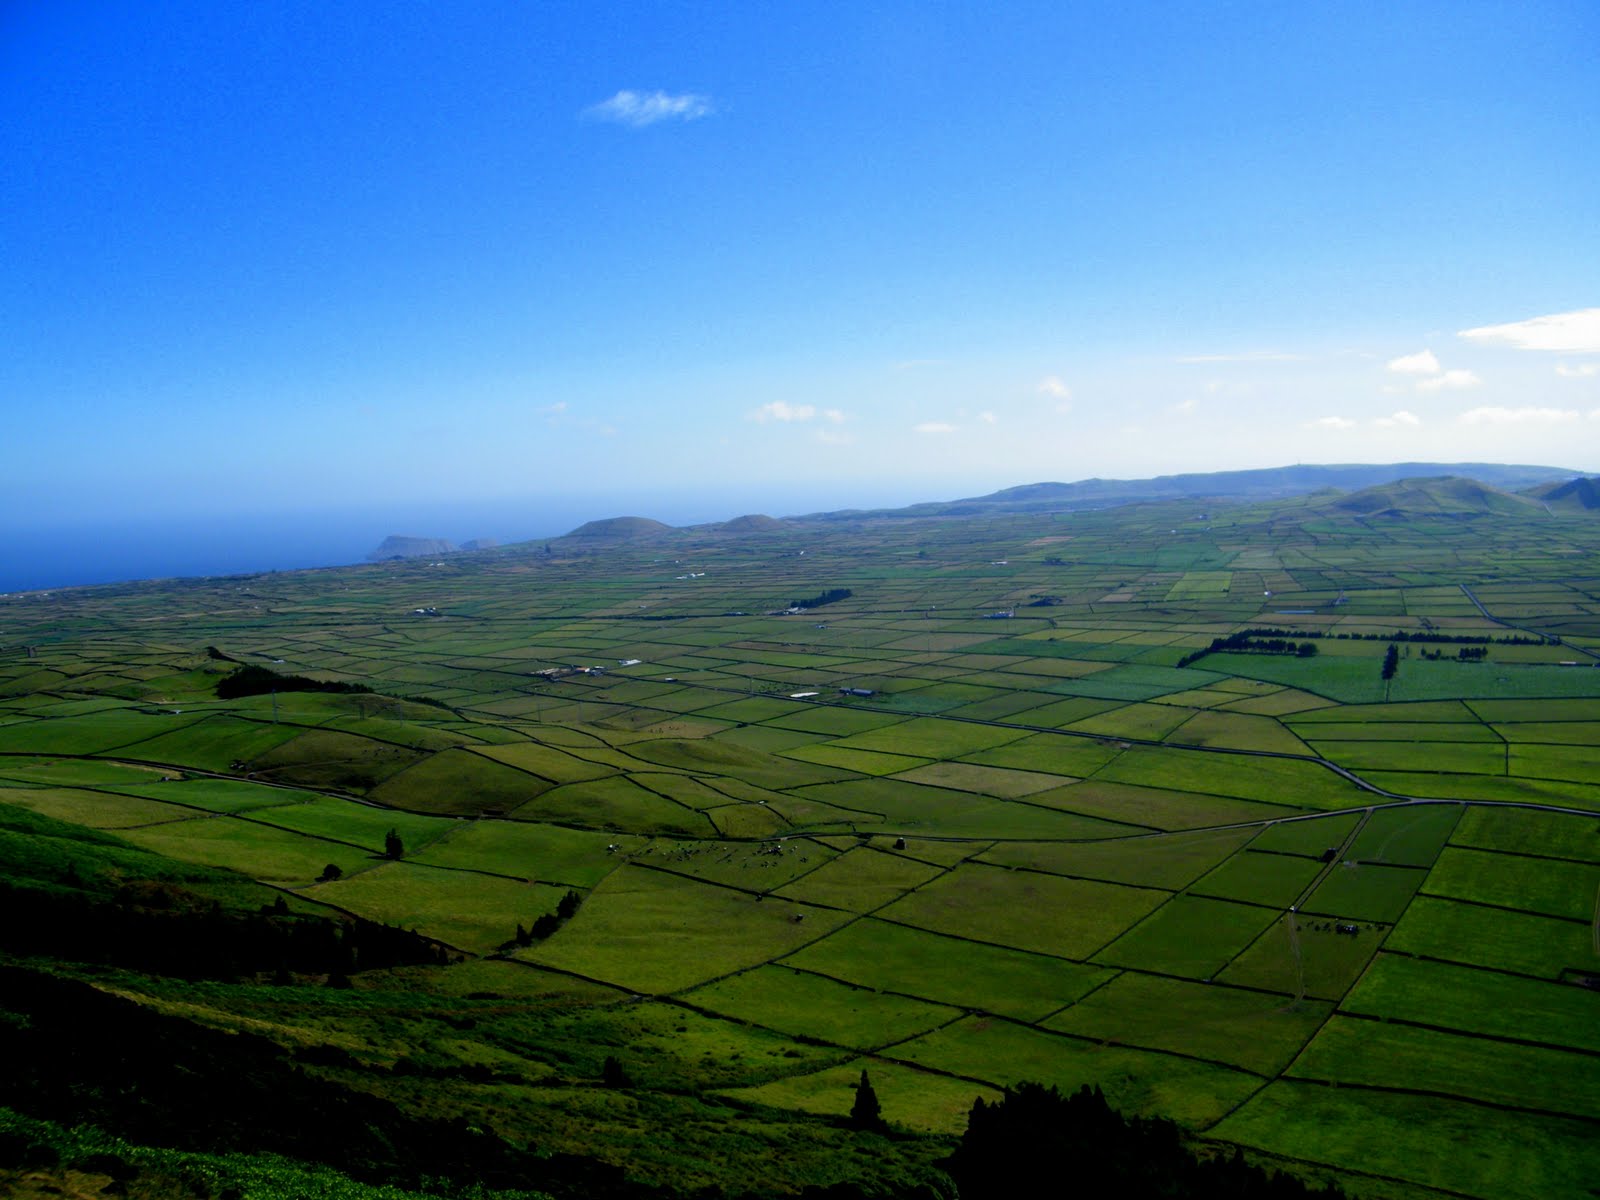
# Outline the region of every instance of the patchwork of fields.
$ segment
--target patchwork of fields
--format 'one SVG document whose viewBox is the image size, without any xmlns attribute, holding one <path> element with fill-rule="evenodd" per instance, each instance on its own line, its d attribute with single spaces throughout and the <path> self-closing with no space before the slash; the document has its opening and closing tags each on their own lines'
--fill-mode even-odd
<svg viewBox="0 0 1600 1200">
<path fill-rule="evenodd" d="M 752 1187 L 762 1176 L 745 1157 L 793 1139 L 824 1165 L 849 1157 L 837 1125 L 865 1068 L 903 1141 L 884 1164 L 937 1159 L 974 1101 L 1022 1080 L 1097 1085 L 1123 1110 L 1172 1117 L 1199 1138 L 1375 1196 L 1587 1196 L 1600 1166 L 1600 525 L 1576 520 L 1332 520 L 1290 506 L 1212 511 L 1153 505 L 1098 513 L 678 531 L 649 541 L 581 542 L 378 566 L 0 597 L 0 805 L 104 832 L 165 859 L 239 872 L 295 902 L 412 928 L 451 949 L 453 966 L 355 973 L 350 991 L 248 978 L 184 991 L 185 1013 L 218 1028 L 268 1028 L 289 1046 L 340 1045 L 349 1079 L 414 1064 L 382 1086 L 400 1102 L 619 1162 L 642 1179 Z M 216 698 L 215 683 L 243 663 L 372 689 Z M 1203 652 L 1217 638 L 1267 627 L 1316 653 Z M 178 1004 L 173 984 L 125 977 L 117 986 L 160 1007 Z M 582 904 L 551 933 L 517 937 L 572 892 Z M 595 1087 L 605 1057 L 616 1056 L 637 1085 L 624 1094 Z M 833 1177 L 797 1152 L 785 1188 Z M 791 599 L 838 587 L 849 597 L 791 612 Z M 1381 678 L 1388 645 L 1401 647 L 1397 673 Z"/>
</svg>

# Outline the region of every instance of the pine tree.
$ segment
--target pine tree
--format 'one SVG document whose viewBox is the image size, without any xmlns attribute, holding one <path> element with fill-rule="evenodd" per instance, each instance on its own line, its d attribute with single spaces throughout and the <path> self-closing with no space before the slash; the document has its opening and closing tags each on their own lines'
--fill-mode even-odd
<svg viewBox="0 0 1600 1200">
<path fill-rule="evenodd" d="M 856 1094 L 850 1117 L 851 1124 L 858 1129 L 877 1131 L 883 1131 L 886 1127 L 881 1114 L 881 1105 L 870 1082 L 867 1071 L 863 1069 L 860 1080 L 856 1087 Z"/>
<path fill-rule="evenodd" d="M 404 849 L 402 840 L 396 829 L 392 828 L 385 834 L 384 847 L 384 854 L 387 858 L 397 860 L 403 857 Z"/>
</svg>

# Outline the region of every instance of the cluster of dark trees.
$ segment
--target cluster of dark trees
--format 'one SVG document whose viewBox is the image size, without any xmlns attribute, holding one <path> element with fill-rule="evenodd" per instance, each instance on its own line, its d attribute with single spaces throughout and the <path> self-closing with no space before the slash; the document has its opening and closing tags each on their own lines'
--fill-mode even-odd
<svg viewBox="0 0 1600 1200">
<path fill-rule="evenodd" d="M 1289 654 L 1301 657 L 1312 657 L 1318 653 L 1318 648 L 1313 641 L 1296 642 L 1282 636 L 1263 636 L 1277 633 L 1272 630 L 1246 630 L 1221 638 L 1214 639 L 1207 648 L 1186 655 L 1178 661 L 1177 667 L 1185 667 L 1212 653 L 1221 652 L 1233 652 L 1275 654 Z"/>
<path fill-rule="evenodd" d="M 812 598 L 797 599 L 790 601 L 790 608 L 807 609 L 819 607 L 849 598 L 854 594 L 850 589 L 844 588 L 827 589 Z"/>
<path fill-rule="evenodd" d="M 298 675 L 282 674 L 254 664 L 240 667 L 217 682 L 215 691 L 218 698 L 226 700 L 278 692 L 315 692 L 371 694 L 374 690 L 367 685 L 337 681 L 321 681 Z"/>
<path fill-rule="evenodd" d="M 1337 1200 L 1344 1194 L 1336 1188 L 1316 1190 L 1294 1177 L 1252 1166 L 1239 1154 L 1201 1159 L 1185 1143 L 1178 1126 L 1166 1119 L 1125 1117 L 1110 1106 L 1099 1088 L 1082 1087 L 1070 1096 L 1035 1083 L 1023 1083 L 992 1105 L 978 1099 L 970 1113 L 968 1126 L 955 1152 L 941 1164 L 956 1182 L 962 1200 L 1015 1200 L 1019 1197 L 1116 1197 L 1127 1200 L 1181 1197 L 1199 1200 Z"/>
<path fill-rule="evenodd" d="M 575 915 L 582 903 L 582 895 L 576 891 L 569 890 L 558 903 L 556 909 L 537 918 L 530 927 L 526 928 L 519 923 L 513 940 L 502 945 L 501 950 L 508 950 L 514 947 L 525 947 L 553 935 L 565 921 Z"/>
<path fill-rule="evenodd" d="M 361 970 L 410 965 L 443 965 L 448 961 L 445 949 L 415 933 L 370 921 L 292 913 L 282 898 L 256 912 L 229 910 L 178 885 L 154 881 L 132 881 L 108 892 L 0 880 L 0 951 L 21 956 L 110 965 L 186 979 L 228 979 L 267 973 L 342 976 Z"/>
<path fill-rule="evenodd" d="M 1399 657 L 1399 650 L 1397 645 L 1389 644 L 1381 667 L 1381 678 L 1385 681 L 1392 680 L 1397 672 Z"/>
<path fill-rule="evenodd" d="M 1478 646 L 1464 646 L 1457 650 L 1456 658 L 1461 661 L 1472 662 L 1482 661 L 1486 659 L 1488 652 L 1488 646 L 1476 645 Z M 1425 650 L 1420 652 L 1420 658 L 1438 660 L 1444 657 L 1443 651 L 1429 651 Z"/>
<path fill-rule="evenodd" d="M 1456 635 L 1427 630 L 1401 631 L 1390 633 L 1369 633 L 1331 632 L 1323 630 L 1284 630 L 1272 627 L 1256 627 L 1240 631 L 1232 636 L 1245 638 L 1312 639 L 1382 641 L 1404 643 L 1469 645 L 1537 645 L 1559 642 L 1557 638 L 1547 638 L 1535 635 L 1511 635 L 1496 637 L 1481 635 Z"/>
</svg>

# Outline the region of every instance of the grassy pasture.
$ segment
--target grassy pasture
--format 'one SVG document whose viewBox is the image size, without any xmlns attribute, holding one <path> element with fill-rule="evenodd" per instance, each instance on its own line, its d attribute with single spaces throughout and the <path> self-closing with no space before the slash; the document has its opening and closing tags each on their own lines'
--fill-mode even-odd
<svg viewBox="0 0 1600 1200">
<path fill-rule="evenodd" d="M 1499 807 L 1467 807 L 1450 837 L 1453 845 L 1522 854 L 1600 863 L 1600 825 L 1593 819 L 1562 814 Z"/>
<path fill-rule="evenodd" d="M 1568 967 L 1589 969 L 1600 968 L 1594 949 L 1591 923 L 1444 899 L 1424 894 L 1416 897 L 1387 939 L 1386 946 L 1400 952 L 1555 980 Z"/>
<path fill-rule="evenodd" d="M 198 714 L 178 714 L 168 711 L 155 712 L 119 708 L 72 717 L 26 721 L 0 726 L 0 752 L 38 754 L 99 754 L 148 741 L 160 735 L 183 729 L 202 719 Z M 129 753 L 130 758 L 143 757 Z"/>
<path fill-rule="evenodd" d="M 1054 956 L 997 947 L 868 917 L 847 925 L 827 937 L 807 945 L 780 961 L 785 964 L 870 988 L 913 995 L 960 1008 L 981 1010 L 1025 1021 L 1036 1020 L 1073 1001 L 1111 977 L 1110 970 L 1077 964 Z"/>
<path fill-rule="evenodd" d="M 1346 858 L 1333 868 L 1300 907 L 1303 913 L 1331 917 L 1346 922 L 1372 922 L 1388 924 L 1397 921 L 1426 876 L 1421 869 L 1360 862 Z"/>
<path fill-rule="evenodd" d="M 201 818 L 125 831 L 120 835 L 142 848 L 181 861 L 226 869 L 278 887 L 303 888 L 315 881 L 330 863 L 347 875 L 373 864 L 374 856 L 365 850 L 232 817 Z"/>
<path fill-rule="evenodd" d="M 1384 1195 L 1383 1178 L 1483 1200 L 1539 1200 L 1582 1195 L 1593 1175 L 1593 1122 L 1504 1110 L 1448 1098 L 1345 1087 L 1337 1088 L 1284 1080 L 1269 1085 L 1209 1132 L 1213 1137 L 1286 1155 L 1299 1161 L 1342 1167 L 1359 1173 L 1356 1185 Z"/>
<path fill-rule="evenodd" d="M 1007 1086 L 1028 1079 L 1074 1091 L 1083 1084 L 1102 1087 L 1110 1103 L 1127 1113 L 1161 1114 L 1189 1127 L 1204 1128 L 1222 1117 L 1261 1085 L 1257 1075 L 1161 1052 L 1146 1051 L 1061 1035 L 999 1019 L 971 1017 L 889 1050 L 883 1056 L 998 1086 Z"/>
<path fill-rule="evenodd" d="M 1078 844 L 1001 842 L 984 851 L 979 861 L 1070 876 L 1165 890 L 1177 890 L 1188 886 L 1252 837 L 1249 829 L 1234 829 L 1098 840 Z"/>
<path fill-rule="evenodd" d="M 974 1101 L 981 1098 L 990 1103 L 1000 1098 L 999 1090 L 878 1058 L 855 1060 L 808 1075 L 793 1076 L 756 1087 L 728 1090 L 724 1094 L 742 1102 L 779 1107 L 836 1119 L 847 1117 L 855 1100 L 855 1087 L 863 1070 L 869 1070 L 875 1092 L 884 1106 L 885 1119 L 895 1128 L 940 1135 L 957 1135 L 964 1129 Z"/>
<path fill-rule="evenodd" d="M 1269 908 L 1179 894 L 1094 956 L 1094 962 L 1209 981 L 1261 934 L 1279 914 Z"/>
<path fill-rule="evenodd" d="M 717 981 L 683 994 L 684 1003 L 792 1035 L 804 1035 L 865 1051 L 899 1042 L 956 1020 L 962 1010 L 901 995 L 888 994 L 782 965 L 764 965 Z"/>
<path fill-rule="evenodd" d="M 1212 711 L 1198 712 L 1167 737 L 1166 741 L 1172 744 L 1202 747 L 1216 747 L 1266 751 L 1309 756 L 1312 752 L 1308 746 L 1280 723 L 1270 717 Z"/>
<path fill-rule="evenodd" d="M 318 884 L 304 893 L 371 919 L 408 928 L 474 953 L 487 953 L 513 938 L 518 925 L 531 926 L 537 918 L 553 910 L 565 892 L 563 887 L 517 881 L 465 871 L 431 868 L 407 862 L 390 862 L 331 883 Z"/>
<path fill-rule="evenodd" d="M 1337 933 L 1330 922 L 1285 913 L 1265 930 L 1217 976 L 1218 982 L 1300 996 L 1338 1001 L 1358 979 L 1384 940 L 1383 932 L 1366 925 L 1356 937 Z"/>
<path fill-rule="evenodd" d="M 0 785 L 0 804 L 14 805 L 63 821 L 96 829 L 117 830 L 188 818 L 194 814 L 176 806 L 123 794 L 68 788 L 39 788 L 6 782 Z"/>
<path fill-rule="evenodd" d="M 543 792 L 511 809 L 507 814 L 519 820 L 572 825 L 582 829 L 703 837 L 715 833 L 715 827 L 704 814 L 665 798 L 624 777 L 612 777 L 594 781 L 562 785 Z"/>
<path fill-rule="evenodd" d="M 1020 740 L 1026 735 L 1021 731 L 935 718 L 914 718 L 891 727 L 854 734 L 830 743 L 829 747 L 912 755 L 934 759 L 957 758 Z"/>
<path fill-rule="evenodd" d="M 616 865 L 616 856 L 606 848 L 615 842 L 610 834 L 565 828 L 561 826 L 508 821 L 479 821 L 455 824 L 445 838 L 432 842 L 419 852 L 408 851 L 408 859 L 423 865 L 483 870 L 556 884 L 564 888 L 589 888 L 601 881 Z M 632 850 L 640 839 L 628 839 L 619 849 Z"/>
<path fill-rule="evenodd" d="M 1133 747 L 1096 773 L 1095 779 L 1230 797 L 1295 808 L 1324 808 L 1347 807 L 1358 802 L 1362 794 L 1352 783 L 1318 764 L 1303 760 L 1235 755 L 1211 755 L 1176 748 Z"/>
<path fill-rule="evenodd" d="M 435 754 L 388 778 L 370 794 L 372 799 L 384 805 L 417 812 L 466 816 L 492 812 L 509 813 L 553 787 L 552 783 L 532 774 L 503 765 L 475 752 L 456 749 Z"/>
<path fill-rule="evenodd" d="M 1346 1012 L 1453 1029 L 1468 1033 L 1571 1047 L 1600 1053 L 1600 1024 L 1595 1021 L 1596 1002 L 1593 993 L 1570 984 L 1539 980 L 1483 969 L 1392 954 L 1379 954 L 1341 1007 Z"/>
<path fill-rule="evenodd" d="M 1322 866 L 1314 860 L 1286 855 L 1253 852 L 1247 849 L 1233 855 L 1216 868 L 1191 884 L 1189 890 L 1193 895 L 1284 908 L 1294 903 L 1315 878 Z"/>
<path fill-rule="evenodd" d="M 766 899 L 672 874 L 627 863 L 592 891 L 577 915 L 553 937 L 517 954 L 518 958 L 647 994 L 676 992 L 774 959 L 822 936 L 848 919 L 848 914 L 771 897 Z"/>
<path fill-rule="evenodd" d="M 961 762 L 939 762 L 912 769 L 897 776 L 909 782 L 947 788 L 1005 799 L 1025 798 L 1062 785 L 1063 776 L 985 766 Z"/>
<path fill-rule="evenodd" d="M 1432 865 L 1463 813 L 1461 805 L 1417 805 L 1374 809 L 1345 854 L 1346 859 L 1360 862 L 1425 867 Z"/>
<path fill-rule="evenodd" d="M 967 864 L 941 876 L 876 913 L 884 919 L 982 943 L 1082 960 L 1156 907 L 1166 896 L 1155 890 L 972 864 Z"/>
<path fill-rule="evenodd" d="M 912 859 L 867 848 L 857 848 L 837 857 L 776 890 L 773 894 L 786 898 L 857 912 L 868 912 L 891 903 L 904 894 L 928 882 L 940 873 L 939 869 Z"/>
<path fill-rule="evenodd" d="M 1512 1043 L 1389 1022 L 1360 1020 L 1338 1014 L 1329 1020 L 1289 1070 L 1289 1077 L 1332 1082 L 1342 1085 L 1389 1086 L 1399 1077 L 1408 1090 L 1445 1095 L 1559 1115 L 1594 1119 L 1600 1115 L 1600 1075 L 1593 1070 L 1593 1057 L 1565 1050 Z"/>
<path fill-rule="evenodd" d="M 1600 887 L 1600 865 L 1545 859 L 1452 846 L 1445 849 L 1427 880 L 1426 892 L 1431 895 L 1578 920 L 1594 920 L 1597 891 Z"/>
<path fill-rule="evenodd" d="M 1354 813 L 1338 813 L 1313 818 L 1277 821 L 1263 827 L 1250 844 L 1251 850 L 1289 854 L 1319 856 L 1328 849 L 1340 847 L 1355 827 L 1361 815 Z"/>
<path fill-rule="evenodd" d="M 475 752 L 485 757 L 554 783 L 570 783 L 600 778 L 616 773 L 616 767 L 591 761 L 568 753 L 557 747 L 544 745 L 534 742 L 526 742 L 483 747 Z"/>
<path fill-rule="evenodd" d="M 1128 971 L 1043 1023 L 1048 1028 L 1110 1044 L 1168 1051 L 1272 1077 L 1288 1065 L 1327 1019 L 1333 1005 L 1317 1000 L 1298 1001 L 1250 990 L 1189 982 Z"/>
</svg>

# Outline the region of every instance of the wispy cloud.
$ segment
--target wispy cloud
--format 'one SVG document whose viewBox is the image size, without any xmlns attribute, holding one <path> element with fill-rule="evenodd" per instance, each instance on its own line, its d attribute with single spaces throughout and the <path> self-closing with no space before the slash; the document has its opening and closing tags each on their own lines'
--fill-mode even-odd
<svg viewBox="0 0 1600 1200">
<path fill-rule="evenodd" d="M 991 411 L 987 411 L 978 412 L 978 419 L 982 422 L 989 425 L 993 425 L 998 423 L 998 418 L 996 414 Z"/>
<path fill-rule="evenodd" d="M 1588 378 L 1600 376 L 1600 363 L 1590 363 L 1575 365 L 1563 364 L 1555 366 L 1555 372 L 1560 378 L 1575 379 Z"/>
<path fill-rule="evenodd" d="M 1600 307 L 1541 316 L 1521 321 L 1460 331 L 1457 336 L 1467 340 L 1485 344 L 1510 346 L 1518 349 L 1576 353 L 1600 353 Z"/>
<path fill-rule="evenodd" d="M 1072 394 L 1071 390 L 1059 376 L 1051 375 L 1041 380 L 1037 385 L 1036 390 L 1041 394 L 1047 395 L 1060 400 L 1069 400 Z"/>
<path fill-rule="evenodd" d="M 1400 410 L 1387 417 L 1377 418 L 1374 423 L 1380 428 L 1417 427 L 1422 424 L 1421 419 L 1408 411 Z"/>
<path fill-rule="evenodd" d="M 1387 369 L 1392 372 L 1411 375 L 1432 375 L 1441 372 L 1441 365 L 1431 350 L 1426 349 L 1418 353 L 1398 357 L 1387 362 Z"/>
<path fill-rule="evenodd" d="M 1459 422 L 1470 425 L 1552 425 L 1579 421 L 1580 415 L 1577 411 L 1542 407 L 1526 406 L 1515 408 L 1487 406 L 1473 409 L 1461 414 Z"/>
<path fill-rule="evenodd" d="M 1428 392 L 1465 389 L 1479 386 L 1483 381 L 1473 372 L 1466 369 L 1450 369 L 1433 376 L 1419 380 L 1416 386 L 1419 391 Z"/>
<path fill-rule="evenodd" d="M 942 422 L 924 422 L 913 427 L 916 433 L 928 435 L 946 435 L 956 432 L 956 426 Z"/>
<path fill-rule="evenodd" d="M 1352 428 L 1357 424 L 1354 420 L 1337 416 L 1328 416 L 1313 420 L 1307 423 L 1309 428 L 1329 430 L 1343 430 Z"/>
<path fill-rule="evenodd" d="M 749 418 L 760 423 L 810 421 L 818 415 L 817 407 L 809 404 L 792 405 L 783 401 L 774 401 L 765 404 L 749 414 Z"/>
<path fill-rule="evenodd" d="M 1182 364 L 1251 363 L 1300 361 L 1303 356 L 1296 354 L 1273 351 L 1252 351 L 1248 352 L 1190 355 L 1179 357 L 1176 361 Z"/>
<path fill-rule="evenodd" d="M 582 116 L 589 120 L 610 122 L 641 128 L 667 120 L 692 121 L 711 115 L 715 110 L 709 97 L 692 93 L 672 94 L 659 90 L 648 92 L 621 90 L 609 98 L 583 110 Z"/>
<path fill-rule="evenodd" d="M 1197 411 L 1200 402 L 1195 398 L 1191 397 L 1170 405 L 1168 411 L 1176 415 L 1190 415 Z"/>
</svg>

